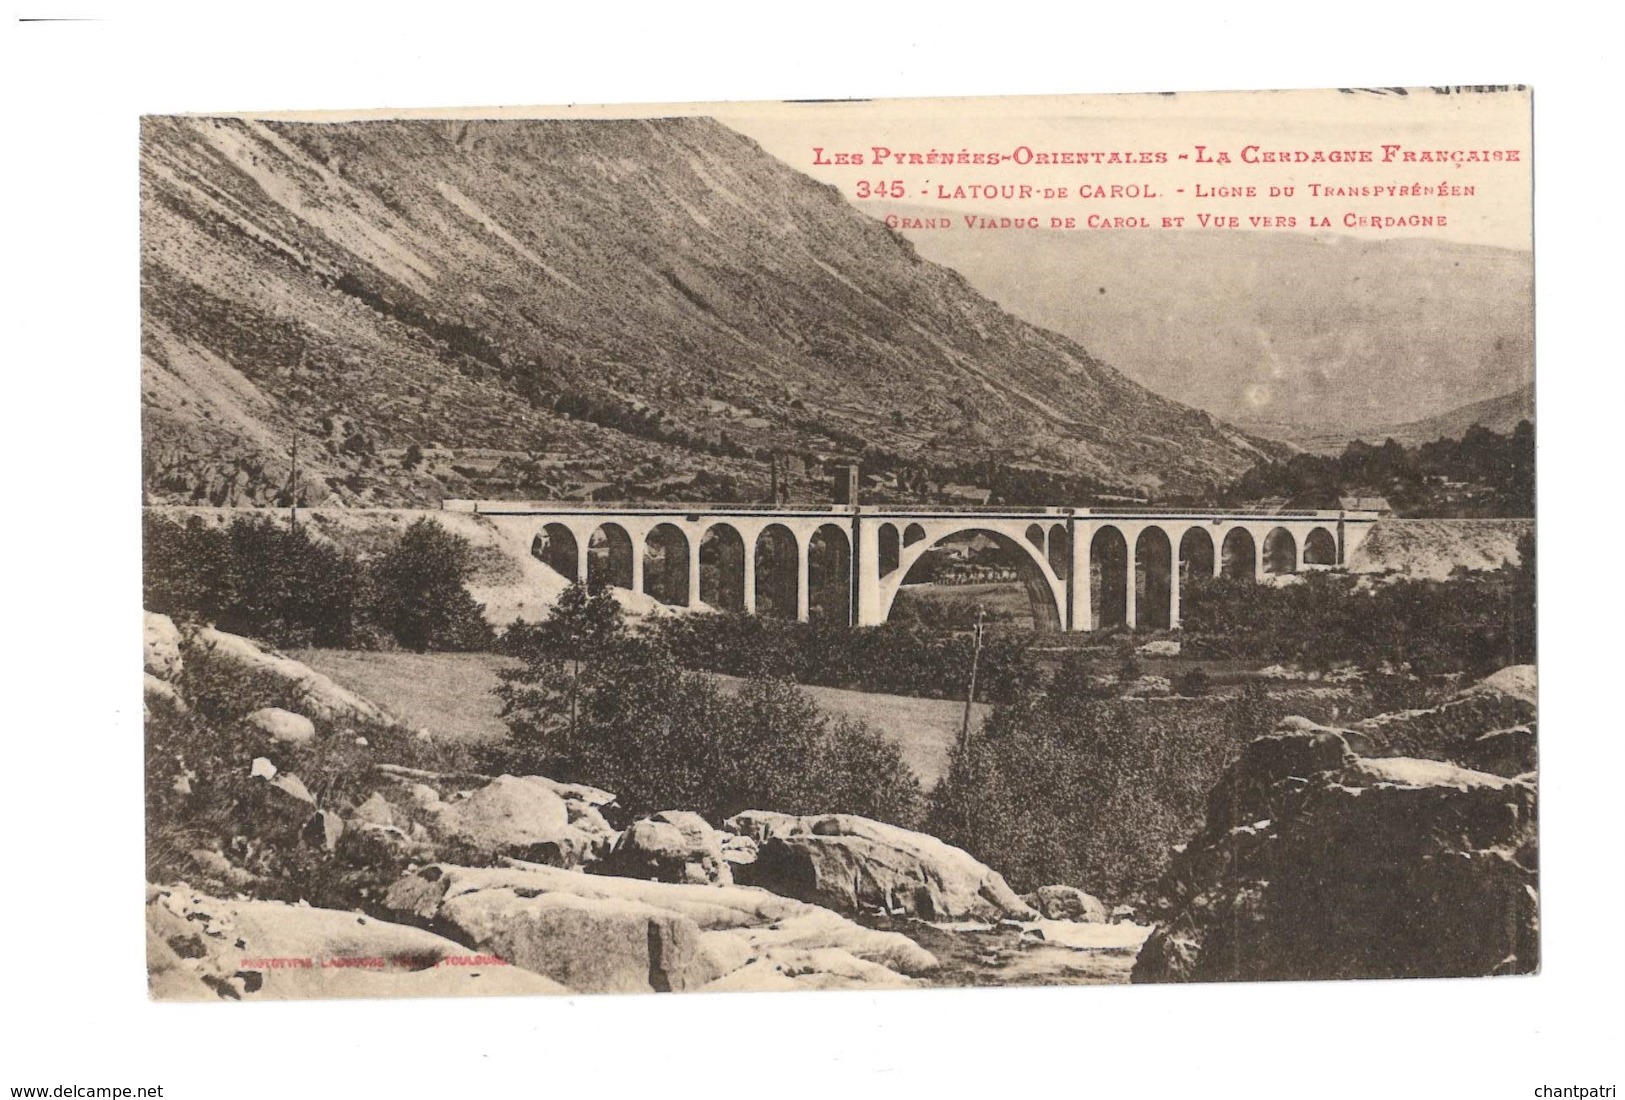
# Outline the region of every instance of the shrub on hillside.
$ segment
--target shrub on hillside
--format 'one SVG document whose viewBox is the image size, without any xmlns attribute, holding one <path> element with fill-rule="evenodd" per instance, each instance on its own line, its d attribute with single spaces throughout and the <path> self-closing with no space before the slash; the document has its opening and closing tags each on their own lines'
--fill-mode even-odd
<svg viewBox="0 0 1625 1100">
<path fill-rule="evenodd" d="M 1211 680 L 1207 673 L 1200 667 L 1195 667 L 1177 676 L 1174 681 L 1174 690 L 1178 695 L 1188 697 L 1197 697 L 1207 694 L 1211 686 Z"/>
<path fill-rule="evenodd" d="M 368 573 L 372 595 L 371 615 L 405 648 L 420 652 L 428 650 L 467 650 L 489 647 L 494 637 L 483 617 L 483 608 L 464 587 L 474 571 L 470 542 L 424 517 L 411 524 L 398 543 L 370 565 Z"/>
<path fill-rule="evenodd" d="M 1272 700 L 1262 685 L 1250 685 L 1229 701 L 1163 700 L 1153 705 L 1097 698 L 1072 690 L 1032 693 L 995 709 L 968 740 L 953 749 L 948 773 L 931 794 L 927 829 L 999 870 L 1019 892 L 1050 883 L 1069 883 L 1113 899 L 1128 898 L 1165 868 L 1172 846 L 1183 841 L 1204 819 L 1208 792 L 1247 741 L 1269 732 L 1285 713 L 1305 710 L 1301 703 Z"/>
<path fill-rule="evenodd" d="M 1422 676 L 1460 672 L 1479 677 L 1507 665 L 1533 662 L 1535 641 L 1533 547 L 1522 565 L 1493 572 L 1461 574 L 1444 581 L 1399 579 L 1364 589 L 1357 577 L 1328 573 L 1306 573 L 1298 583 L 1277 587 L 1228 578 L 1194 579 L 1185 587 L 1182 602 L 1187 655 L 1292 663 L 1324 671 L 1348 662 L 1372 669 L 1384 664 L 1407 666 Z"/>
<path fill-rule="evenodd" d="M 893 623 L 864 629 L 829 623 L 805 623 L 736 614 L 709 614 L 657 620 L 650 628 L 673 651 L 680 654 L 686 667 L 740 676 L 777 675 L 802 683 L 928 698 L 963 698 L 969 683 L 974 644 L 970 636 Z M 978 659 L 977 700 L 994 703 L 1014 696 L 1037 678 L 1031 632 L 989 633 Z"/>
<path fill-rule="evenodd" d="M 352 553 L 312 535 L 306 527 L 287 525 L 268 516 L 237 516 L 224 526 L 211 525 L 195 514 L 180 522 L 151 511 L 144 516 L 143 607 L 182 620 L 197 620 L 280 647 L 315 646 L 368 648 L 391 639 L 410 649 L 466 649 L 487 647 L 493 641 L 480 607 L 465 590 L 472 570 L 470 544 L 427 519 L 418 521 L 381 557 L 366 567 Z"/>
<path fill-rule="evenodd" d="M 921 810 L 921 787 L 894 745 L 855 722 L 831 722 L 792 682 L 766 675 L 751 678 L 735 692 L 727 692 L 715 677 L 680 668 L 663 637 L 631 637 L 608 615 L 614 600 L 579 591 L 565 593 L 553 618 L 525 631 L 514 651 L 526 663 L 507 674 L 498 690 L 513 741 L 492 750 L 503 769 L 532 771 L 615 790 L 622 808 L 633 815 L 674 808 L 694 809 L 714 821 L 753 807 L 800 813 L 850 812 L 906 825 L 916 823 Z"/>
<path fill-rule="evenodd" d="M 267 517 L 238 516 L 224 527 L 209 525 L 196 515 L 179 524 L 149 512 L 144 518 L 144 608 L 176 617 L 202 619 L 228 632 L 257 637 L 281 646 L 309 645 L 340 646 L 351 644 L 362 591 L 361 571 L 355 559 L 334 546 L 314 539 L 303 527 L 290 527 Z"/>
</svg>

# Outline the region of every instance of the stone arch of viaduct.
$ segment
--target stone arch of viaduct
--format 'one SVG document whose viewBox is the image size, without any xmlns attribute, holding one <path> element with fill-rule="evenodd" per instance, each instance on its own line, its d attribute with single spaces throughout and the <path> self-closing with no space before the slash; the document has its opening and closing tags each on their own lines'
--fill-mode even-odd
<svg viewBox="0 0 1625 1100">
<path fill-rule="evenodd" d="M 1057 508 L 1001 511 L 953 511 L 880 507 L 780 508 L 737 506 L 629 506 L 461 501 L 446 503 L 447 509 L 478 512 L 532 546 L 532 552 L 568 578 L 598 580 L 692 610 L 711 606 L 809 620 L 815 587 L 841 586 L 847 621 L 863 626 L 884 624 L 912 568 L 949 538 L 979 533 L 1011 551 L 1038 629 L 1082 631 L 1116 627 L 1178 627 L 1182 582 L 1197 574 L 1262 580 L 1271 575 L 1342 567 L 1377 518 L 1370 513 L 1302 512 L 1285 514 L 1112 512 Z"/>
</svg>

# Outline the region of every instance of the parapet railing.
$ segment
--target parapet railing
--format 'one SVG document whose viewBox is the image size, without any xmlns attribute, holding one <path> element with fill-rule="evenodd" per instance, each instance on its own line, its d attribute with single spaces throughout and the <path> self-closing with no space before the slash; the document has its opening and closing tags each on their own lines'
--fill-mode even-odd
<svg viewBox="0 0 1625 1100">
<path fill-rule="evenodd" d="M 1267 520 L 1271 519 L 1376 520 L 1379 513 L 1341 510 L 1287 509 L 1271 510 L 1109 505 L 1088 507 L 930 504 L 877 504 L 847 505 L 790 502 L 786 504 L 661 501 L 652 502 L 571 500 L 565 501 L 443 499 L 442 511 L 491 514 L 534 513 L 636 513 L 689 514 L 722 513 L 740 515 L 929 515 L 1048 516 L 1149 516 Z"/>
</svg>

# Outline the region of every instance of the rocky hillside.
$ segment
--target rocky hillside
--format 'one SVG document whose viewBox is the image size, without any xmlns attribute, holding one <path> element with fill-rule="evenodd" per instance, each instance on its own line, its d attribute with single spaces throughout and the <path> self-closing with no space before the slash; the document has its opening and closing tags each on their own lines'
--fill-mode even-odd
<svg viewBox="0 0 1625 1100">
<path fill-rule="evenodd" d="M 766 155 L 754 142 L 710 120 L 294 122 L 150 117 L 141 131 L 144 485 L 150 501 L 225 504 L 269 502 L 287 486 L 291 443 L 298 439 L 308 502 L 412 504 L 465 495 L 551 496 L 608 481 L 617 495 L 679 485 L 694 497 L 764 490 L 768 452 L 789 449 L 810 461 L 866 451 L 870 462 L 946 466 L 998 457 L 1116 485 L 1181 490 L 1235 476 L 1259 457 L 1259 442 L 1134 384 L 1067 338 L 1016 319 L 827 188 Z"/>
<path fill-rule="evenodd" d="M 1010 242 L 987 242 L 966 233 L 918 231 L 909 234 L 926 257 L 958 269 L 978 288 L 1020 316 L 1070 336 L 1153 390 L 1276 438 L 1337 449 L 1373 425 L 1393 425 L 1447 413 L 1468 401 L 1490 399 L 1527 385 L 1533 377 L 1533 266 L 1530 252 L 1429 241 L 1384 242 L 1283 233 L 1030 233 Z"/>
<path fill-rule="evenodd" d="M 1348 571 L 1363 574 L 1393 573 L 1421 579 L 1445 580 L 1458 568 L 1489 571 L 1520 563 L 1518 540 L 1534 531 L 1535 521 L 1524 519 L 1380 519 L 1370 533 L 1349 556 Z"/>
</svg>

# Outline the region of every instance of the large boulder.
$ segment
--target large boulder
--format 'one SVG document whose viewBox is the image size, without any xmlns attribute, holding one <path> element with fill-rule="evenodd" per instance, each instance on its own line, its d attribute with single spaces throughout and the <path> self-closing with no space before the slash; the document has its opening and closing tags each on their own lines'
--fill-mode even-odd
<svg viewBox="0 0 1625 1100">
<path fill-rule="evenodd" d="M 1136 982 L 1456 976 L 1533 971 L 1538 965 L 1535 822 L 1534 784 L 1422 758 L 1359 758 L 1330 730 L 1301 730 L 1259 739 L 1248 745 L 1210 793 L 1206 825 L 1178 854 L 1152 892 L 1151 914 L 1159 925 L 1134 964 Z"/>
<path fill-rule="evenodd" d="M 182 669 L 181 632 L 168 616 L 151 612 L 144 612 L 143 640 L 144 648 L 144 669 L 146 673 L 161 680 L 173 681 Z"/>
<path fill-rule="evenodd" d="M 1105 905 L 1097 898 L 1078 888 L 1065 885 L 1050 885 L 1041 887 L 1036 891 L 1023 897 L 1024 901 L 1048 920 L 1090 923 L 1106 923 L 1109 915 Z"/>
<path fill-rule="evenodd" d="M 405 829 L 417 829 L 464 850 L 446 852 L 444 858 L 466 859 L 506 856 L 575 869 L 595 861 L 609 852 L 619 835 L 599 810 L 614 803 L 616 795 L 590 786 L 563 783 L 537 775 L 492 777 L 473 773 L 442 773 L 387 764 L 376 765 L 375 774 L 396 784 L 394 798 L 386 802 L 382 796 L 365 811 L 382 823 L 386 805 L 389 824 Z"/>
<path fill-rule="evenodd" d="M 1356 724 L 1345 733 L 1351 746 L 1362 756 L 1403 756 L 1445 759 L 1465 767 L 1489 770 L 1501 775 L 1516 776 L 1535 768 L 1533 727 L 1536 717 L 1535 671 L 1533 666 L 1509 666 L 1474 684 L 1438 706 L 1381 715 Z M 1516 734 L 1487 746 L 1478 742 L 1489 732 L 1515 729 L 1529 726 L 1528 736 Z"/>
<path fill-rule="evenodd" d="M 1038 914 L 1009 888 L 1003 877 L 966 853 L 934 837 L 854 815 L 793 816 L 763 811 L 746 811 L 726 821 L 726 828 L 758 842 L 756 861 L 735 866 L 736 881 L 823 906 L 844 914 L 879 913 L 937 921 L 968 920 L 1033 919 Z"/>
<path fill-rule="evenodd" d="M 434 804 L 434 830 L 440 837 L 461 843 L 484 855 L 509 855 L 552 862 L 560 850 L 574 845 L 566 803 L 540 777 L 503 775 L 462 797 Z"/>
<path fill-rule="evenodd" d="M 733 988 L 743 980 L 757 988 L 778 987 L 786 976 L 801 988 L 823 984 L 850 987 L 907 984 L 909 977 L 935 968 L 936 958 L 900 934 L 866 929 L 832 912 L 756 889 L 658 882 L 572 872 L 555 868 L 516 863 L 506 868 L 470 868 L 436 864 L 397 881 L 384 900 L 388 908 L 470 944 L 546 974 L 581 992 Z M 729 983 L 723 980 L 752 965 L 757 969 Z"/>
<path fill-rule="evenodd" d="M 359 723 L 392 724 L 392 720 L 377 706 L 299 661 L 260 647 L 251 640 L 204 626 L 183 636 L 181 651 L 185 662 L 216 663 L 241 672 L 262 677 L 280 695 L 292 700 L 291 709 L 309 718 L 336 723 Z"/>
<path fill-rule="evenodd" d="M 507 888 L 474 891 L 447 899 L 437 916 L 462 939 L 524 967 L 542 973 L 573 989 L 596 992 L 677 992 L 696 989 L 722 975 L 702 946 L 699 926 L 682 915 L 629 899 L 592 898 L 561 892 L 525 896 Z"/>
<path fill-rule="evenodd" d="M 610 852 L 595 869 L 601 873 L 669 882 L 732 885 L 733 877 L 723 851 L 723 836 L 698 814 L 691 811 L 662 811 L 651 818 L 635 821 L 619 836 Z"/>
<path fill-rule="evenodd" d="M 309 718 L 280 708 L 265 707 L 250 713 L 245 720 L 247 724 L 277 741 L 296 744 L 307 743 L 316 737 L 315 727 Z"/>
<path fill-rule="evenodd" d="M 184 885 L 149 887 L 147 904 L 149 991 L 154 1000 L 262 1000 L 402 996 L 542 994 L 567 992 L 560 984 L 489 954 L 483 955 L 428 931 L 355 913 L 266 901 L 229 901 L 197 893 Z"/>
</svg>

